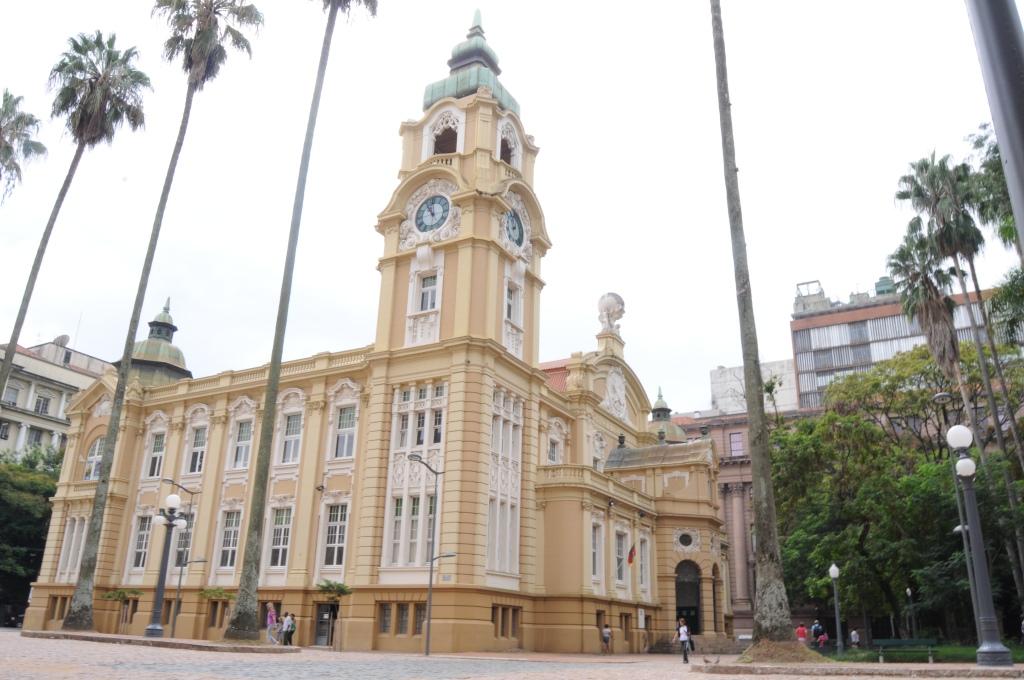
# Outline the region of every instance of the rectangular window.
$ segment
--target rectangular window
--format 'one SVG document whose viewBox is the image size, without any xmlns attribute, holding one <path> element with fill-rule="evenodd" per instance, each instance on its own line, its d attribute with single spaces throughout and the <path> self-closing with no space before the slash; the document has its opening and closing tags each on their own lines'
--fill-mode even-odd
<svg viewBox="0 0 1024 680">
<path fill-rule="evenodd" d="M 401 394 L 401 401 L 406 402 L 410 401 L 411 397 L 411 389 L 404 389 Z"/>
<path fill-rule="evenodd" d="M 328 505 L 327 518 L 324 566 L 341 566 L 344 561 L 344 552 L 347 527 L 347 504 Z"/>
<path fill-rule="evenodd" d="M 9 422 L 0 422 L 0 440 L 7 440 L 9 437 Z"/>
<path fill-rule="evenodd" d="M 38 414 L 45 415 L 49 414 L 50 404 L 50 397 L 38 396 L 37 395 L 34 410 Z"/>
<path fill-rule="evenodd" d="M 418 400 L 423 400 L 427 398 L 428 392 L 428 388 L 424 386 L 418 388 L 417 397 Z"/>
<path fill-rule="evenodd" d="M 553 439 L 549 440 L 548 457 L 548 462 L 551 464 L 557 464 L 559 460 L 559 442 Z"/>
<path fill-rule="evenodd" d="M 233 568 L 236 562 L 236 558 L 239 536 L 241 511 L 228 511 L 224 513 L 222 533 L 220 560 L 219 565 L 224 568 Z"/>
<path fill-rule="evenodd" d="M 409 615 L 409 603 L 399 603 L 397 606 L 396 634 L 403 635 L 408 635 Z"/>
<path fill-rule="evenodd" d="M 418 544 L 420 501 L 420 496 L 414 496 L 410 498 L 410 512 L 408 524 L 408 544 L 407 561 L 411 564 L 416 563 Z"/>
<path fill-rule="evenodd" d="M 3 402 L 12 405 L 17 405 L 18 399 L 20 394 L 20 390 L 13 386 L 7 386 L 4 392 Z"/>
<path fill-rule="evenodd" d="M 381 603 L 379 606 L 379 632 L 382 634 L 390 634 L 391 630 L 391 603 Z"/>
<path fill-rule="evenodd" d="M 442 435 L 443 413 L 439 410 L 434 410 L 433 415 L 432 444 L 441 444 Z"/>
<path fill-rule="evenodd" d="M 88 451 L 85 463 L 85 471 L 84 480 L 95 480 L 99 478 L 102 455 L 105 444 L 105 437 L 99 437 L 93 443 Z"/>
<path fill-rule="evenodd" d="M 397 497 L 393 499 L 393 510 L 392 541 L 391 564 L 398 564 L 399 560 L 401 543 L 401 533 L 403 506 L 403 497 Z"/>
<path fill-rule="evenodd" d="M 595 578 L 599 577 L 600 551 L 600 525 L 592 525 L 591 548 L 592 576 Z"/>
<path fill-rule="evenodd" d="M 350 458 L 353 456 L 355 435 L 355 406 L 347 406 L 339 409 L 337 416 L 337 430 L 334 454 L 334 458 Z"/>
<path fill-rule="evenodd" d="M 274 508 L 271 548 L 270 567 L 283 567 L 287 566 L 287 561 L 290 537 L 291 508 Z"/>
<path fill-rule="evenodd" d="M 518 636 L 520 613 L 521 615 L 521 608 L 517 607 L 511 609 L 511 616 L 510 637 L 517 638 Z"/>
<path fill-rule="evenodd" d="M 283 447 L 281 461 L 282 464 L 294 463 L 298 461 L 301 441 L 302 418 L 302 414 L 290 414 L 285 417 L 285 427 Z"/>
<path fill-rule="evenodd" d="M 425 431 L 426 413 L 421 411 L 416 414 L 416 438 L 415 442 L 417 446 L 423 445 L 425 441 Z"/>
<path fill-rule="evenodd" d="M 146 563 L 151 530 L 151 516 L 140 516 L 138 519 L 134 552 L 132 564 L 134 568 L 144 568 Z"/>
<path fill-rule="evenodd" d="M 164 456 L 166 440 L 166 433 L 154 433 L 152 440 L 149 459 L 147 469 L 147 476 L 151 478 L 160 477 L 162 469 L 162 461 Z"/>
<path fill-rule="evenodd" d="M 192 443 L 189 460 L 188 473 L 202 473 L 206 444 L 207 428 L 203 426 L 193 429 Z"/>
<path fill-rule="evenodd" d="M 616 532 L 615 538 L 616 570 L 616 580 L 620 582 L 625 580 L 626 548 L 625 549 L 626 537 L 625 533 L 620 532 Z"/>
<path fill-rule="evenodd" d="M 425 561 L 428 561 L 434 554 L 434 535 L 436 531 L 435 522 L 435 505 L 436 501 L 435 496 L 429 495 L 427 498 L 427 527 L 426 550 Z"/>
<path fill-rule="evenodd" d="M 434 389 L 434 398 L 444 397 L 444 385 L 437 385 Z"/>
<path fill-rule="evenodd" d="M 639 549 L 639 583 L 641 588 L 645 588 L 647 584 L 646 570 L 647 568 L 647 555 L 648 545 L 646 539 L 641 539 Z"/>
<path fill-rule="evenodd" d="M 743 432 L 735 432 L 729 434 L 730 444 L 730 456 L 745 456 Z"/>
<path fill-rule="evenodd" d="M 404 448 L 407 446 L 409 425 L 409 418 L 408 414 L 402 414 L 399 418 L 399 430 L 397 448 Z"/>
<path fill-rule="evenodd" d="M 27 442 L 28 446 L 37 446 L 41 445 L 43 431 L 35 428 L 30 428 L 28 433 Z"/>
<path fill-rule="evenodd" d="M 242 421 L 237 424 L 234 455 L 231 466 L 235 469 L 243 469 L 248 467 L 251 449 L 253 429 L 253 421 Z"/>
<path fill-rule="evenodd" d="M 192 535 L 194 515 L 191 512 L 186 515 L 186 527 L 178 530 L 177 545 L 175 559 L 175 567 L 185 567 L 189 561 L 190 547 Z"/>
<path fill-rule="evenodd" d="M 427 311 L 434 310 L 436 306 L 437 276 L 433 274 L 421 277 L 420 282 L 419 311 Z"/>
<path fill-rule="evenodd" d="M 414 606 L 414 635 L 419 635 L 423 634 L 424 625 L 426 616 L 426 605 L 423 603 L 416 603 Z"/>
<path fill-rule="evenodd" d="M 505 319 L 517 325 L 521 325 L 521 297 L 522 299 L 521 289 L 516 283 L 509 282 L 506 289 L 505 312 Z"/>
</svg>

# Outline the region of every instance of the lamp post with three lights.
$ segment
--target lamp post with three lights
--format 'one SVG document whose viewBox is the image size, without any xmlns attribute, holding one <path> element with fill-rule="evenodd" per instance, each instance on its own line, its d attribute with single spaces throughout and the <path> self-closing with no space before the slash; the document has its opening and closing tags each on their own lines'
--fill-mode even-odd
<svg viewBox="0 0 1024 680">
<path fill-rule="evenodd" d="M 1010 651 L 1001 643 L 997 629 L 988 566 L 984 551 L 984 542 L 973 481 L 977 468 L 976 464 L 967 452 L 973 441 L 973 435 L 970 429 L 962 425 L 955 425 L 947 431 L 947 443 L 958 456 L 955 467 L 963 492 L 964 503 L 970 535 L 971 560 L 974 568 L 976 603 L 978 615 L 979 646 L 976 653 L 976 663 L 980 666 L 1013 666 Z"/>
</svg>

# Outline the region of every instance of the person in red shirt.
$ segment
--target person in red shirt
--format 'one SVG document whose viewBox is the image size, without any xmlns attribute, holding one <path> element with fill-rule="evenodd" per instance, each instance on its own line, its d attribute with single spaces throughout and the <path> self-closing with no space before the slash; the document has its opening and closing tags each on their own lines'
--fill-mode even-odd
<svg viewBox="0 0 1024 680">
<path fill-rule="evenodd" d="M 796 629 L 796 636 L 799 643 L 806 644 L 807 642 L 808 632 L 805 626 L 801 622 Z"/>
</svg>

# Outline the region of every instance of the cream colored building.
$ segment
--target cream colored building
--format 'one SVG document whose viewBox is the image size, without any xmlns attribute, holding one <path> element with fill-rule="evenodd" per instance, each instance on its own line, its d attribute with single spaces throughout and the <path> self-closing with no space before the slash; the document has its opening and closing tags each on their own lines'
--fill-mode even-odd
<svg viewBox="0 0 1024 680">
<path fill-rule="evenodd" d="M 402 153 L 398 184 L 377 219 L 383 244 L 379 314 L 374 343 L 353 350 L 321 354 L 284 364 L 275 422 L 262 420 L 265 366 L 160 384 L 160 357 L 178 356 L 166 348 L 147 347 L 148 370 L 130 385 L 115 457 L 97 574 L 97 595 L 119 588 L 143 591 L 122 604 L 96 599 L 98 628 L 141 634 L 149 619 L 165 528 L 153 526 L 152 516 L 172 487 L 160 480 L 170 477 L 194 492 L 191 527 L 174 536 L 167 598 L 180 574 L 184 586 L 178 635 L 217 639 L 227 621 L 227 601 L 201 597 L 202 590 L 237 588 L 260 428 L 274 428 L 259 597 L 298 615 L 297 644 L 328 644 L 335 630 L 344 649 L 421 650 L 429 556 L 456 552 L 436 562 L 431 646 L 437 651 L 524 649 L 567 652 L 597 652 L 601 624 L 612 625 L 617 652 L 637 652 L 670 639 L 677 614 L 684 613 L 706 642 L 726 638 L 731 622 L 727 550 L 719 507 L 716 454 L 709 440 L 670 445 L 648 432 L 646 392 L 625 360 L 618 323 L 624 305 L 614 293 L 602 297 L 596 349 L 543 365 L 538 360 L 543 259 L 551 245 L 541 203 L 532 186 L 538 148 L 520 118 L 518 104 L 496 79 L 500 71 L 477 18 L 466 39 L 453 50 L 450 77 L 427 87 L 422 118 L 401 125 Z M 56 496 L 47 549 L 24 626 L 35 629 L 59 628 L 74 584 L 95 483 L 90 477 L 107 424 L 114 377 L 110 372 L 70 404 L 71 441 Z M 355 592 L 333 605 L 315 586 L 323 580 L 344 581 Z M 436 480 L 413 454 L 444 473 Z"/>
</svg>

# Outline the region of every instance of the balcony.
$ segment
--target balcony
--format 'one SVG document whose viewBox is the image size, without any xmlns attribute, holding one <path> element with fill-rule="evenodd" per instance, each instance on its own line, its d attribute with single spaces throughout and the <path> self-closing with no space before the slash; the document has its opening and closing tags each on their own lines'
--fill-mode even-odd
<svg viewBox="0 0 1024 680">
<path fill-rule="evenodd" d="M 582 465 L 554 465 L 538 467 L 537 487 L 556 486 L 575 486 L 587 488 L 623 502 L 629 503 L 640 509 L 653 513 L 655 508 L 653 498 L 630 487 L 588 466 Z"/>
</svg>

